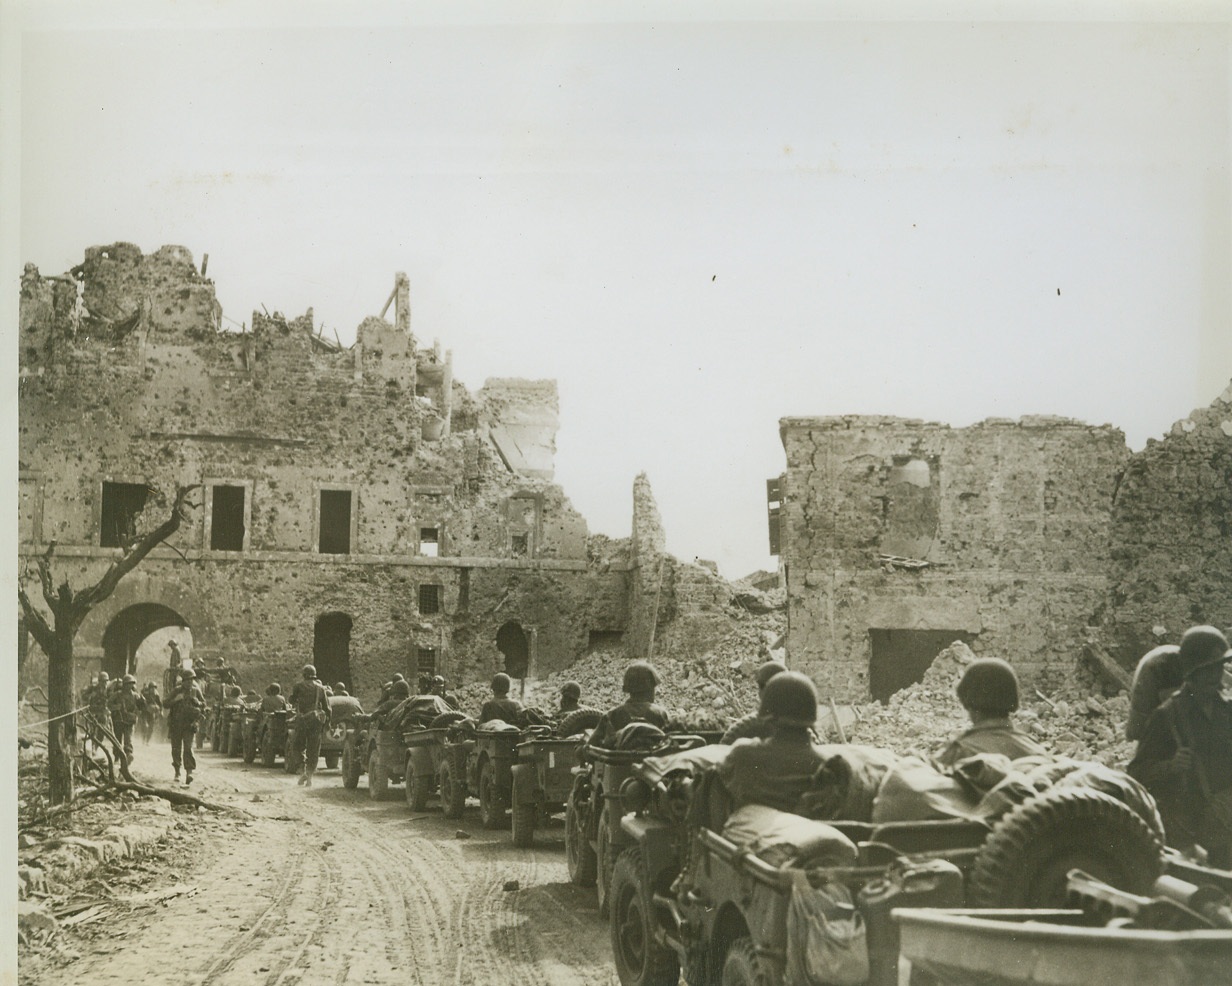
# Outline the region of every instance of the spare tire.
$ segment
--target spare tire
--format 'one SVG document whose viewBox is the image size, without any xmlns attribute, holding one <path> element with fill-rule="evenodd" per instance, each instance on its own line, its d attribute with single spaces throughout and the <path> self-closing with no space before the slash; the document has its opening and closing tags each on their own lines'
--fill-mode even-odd
<svg viewBox="0 0 1232 986">
<path fill-rule="evenodd" d="M 1127 805 L 1106 793 L 1081 787 L 1055 787 L 1020 805 L 999 820 L 977 857 L 970 881 L 967 906 L 999 908 L 1052 908 L 1065 906 L 1067 872 L 1075 867 L 1126 892 L 1147 895 L 1163 869 L 1163 845 L 1149 824 Z"/>
<path fill-rule="evenodd" d="M 563 737 L 571 736 L 596 727 L 603 717 L 603 713 L 599 710 L 587 707 L 582 707 L 567 714 L 559 723 L 556 730 L 558 736 Z"/>
<path fill-rule="evenodd" d="M 438 714 L 430 722 L 429 728 L 439 728 L 449 726 L 461 721 L 467 717 L 465 713 L 458 711 L 450 711 Z"/>
</svg>

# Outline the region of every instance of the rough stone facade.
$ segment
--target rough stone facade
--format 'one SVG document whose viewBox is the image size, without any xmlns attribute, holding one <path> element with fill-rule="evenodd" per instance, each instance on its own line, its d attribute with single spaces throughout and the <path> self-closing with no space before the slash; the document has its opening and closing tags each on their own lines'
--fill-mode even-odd
<svg viewBox="0 0 1232 986">
<path fill-rule="evenodd" d="M 201 484 L 200 508 L 169 546 L 158 548 L 85 622 L 76 641 L 80 672 L 127 669 L 141 639 L 160 626 L 189 626 L 196 655 L 232 663 L 247 683 L 294 678 L 300 664 L 315 658 L 324 675 L 370 693 L 396 670 L 412 676 L 429 665 L 457 682 L 485 679 L 499 668 L 538 676 L 566 666 L 588 650 L 593 632 L 617 640 L 627 624 L 629 564 L 618 543 L 589 536 L 586 523 L 551 479 L 558 407 L 553 381 L 490 380 L 474 395 L 453 379 L 450 355 L 418 344 L 410 329 L 409 288 L 404 274 L 396 279 L 394 322 L 366 318 L 349 350 L 319 336 L 310 311 L 300 319 L 256 312 L 245 333 L 223 332 L 214 287 L 182 247 L 165 247 L 147 256 L 129 243 L 89 249 L 82 265 L 62 277 L 44 277 L 30 265 L 23 276 L 20 328 L 20 552 L 26 560 L 55 542 L 55 575 L 78 587 L 96 579 L 133 535 L 161 519 L 177 484 Z"/>
<path fill-rule="evenodd" d="M 1119 430 L 1048 417 L 987 421 L 965 429 L 890 417 L 783 418 L 780 430 L 787 457 L 781 527 L 788 600 L 788 658 L 840 702 L 883 698 L 921 676 L 934 655 L 954 639 L 964 639 L 976 653 L 1008 658 L 1031 680 L 1044 681 L 1049 672 L 1068 666 L 1085 638 L 1087 624 L 1106 593 L 1112 496 L 1129 454 Z"/>
<path fill-rule="evenodd" d="M 1164 439 L 1149 441 L 1145 449 L 1133 457 L 1118 485 L 1112 511 L 1110 593 L 1103 619 L 1107 644 L 1123 659 L 1139 655 L 1162 640 L 1174 643 L 1187 626 L 1206 623 L 1232 630 L 1232 385 L 1210 405 L 1175 423 Z"/>
<path fill-rule="evenodd" d="M 1232 624 L 1232 386 L 1208 408 L 1196 411 L 1164 438 L 1131 455 L 1119 430 L 1050 417 L 989 420 L 965 429 L 888 417 L 784 418 L 779 425 L 787 460 L 780 517 L 781 559 L 788 591 L 787 655 L 841 702 L 881 698 L 921 677 L 936 653 L 957 638 L 979 654 L 1009 659 L 1027 684 L 1047 688 L 1072 675 L 1084 643 L 1101 642 L 1126 669 L 1159 640 L 1175 641 L 1193 623 Z"/>
</svg>

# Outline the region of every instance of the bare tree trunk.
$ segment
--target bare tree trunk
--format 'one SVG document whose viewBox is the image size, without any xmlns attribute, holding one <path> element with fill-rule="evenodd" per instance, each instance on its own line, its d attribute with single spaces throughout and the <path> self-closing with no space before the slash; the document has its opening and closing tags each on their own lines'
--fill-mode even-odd
<svg viewBox="0 0 1232 986">
<path fill-rule="evenodd" d="M 49 677 L 48 688 L 48 715 L 52 719 L 48 727 L 49 800 L 52 804 L 61 804 L 71 800 L 73 793 L 72 770 L 72 757 L 76 736 L 75 717 L 67 715 L 74 709 L 74 678 L 73 637 L 58 631 L 54 638 L 52 649 L 48 656 Z"/>
</svg>

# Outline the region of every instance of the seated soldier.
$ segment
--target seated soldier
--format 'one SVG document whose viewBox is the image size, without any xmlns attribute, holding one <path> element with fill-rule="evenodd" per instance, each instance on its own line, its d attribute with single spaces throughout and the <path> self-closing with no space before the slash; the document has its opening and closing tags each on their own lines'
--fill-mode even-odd
<svg viewBox="0 0 1232 986">
<path fill-rule="evenodd" d="M 746 716 L 731 725 L 723 735 L 720 742 L 726 744 L 730 744 L 741 738 L 767 738 L 771 731 L 769 721 L 762 716 L 760 709 L 756 712 Z M 754 679 L 758 690 L 759 704 L 766 685 L 774 676 L 787 669 L 781 662 L 767 661 L 757 668 Z"/>
<path fill-rule="evenodd" d="M 736 742 L 719 768 L 719 775 L 731 798 L 733 810 L 748 804 L 765 805 L 787 813 L 797 811 L 802 796 L 812 789 L 816 772 L 827 760 L 826 752 L 811 741 L 818 708 L 817 690 L 810 678 L 798 672 L 783 671 L 770 678 L 762 692 L 759 714 L 769 723 L 770 735 L 763 739 L 741 739 Z"/>
<path fill-rule="evenodd" d="M 431 679 L 429 692 L 440 697 L 454 710 L 459 709 L 458 701 L 455 694 L 447 690 L 447 683 L 445 678 L 441 675 L 434 675 Z"/>
<path fill-rule="evenodd" d="M 558 713 L 562 716 L 579 709 L 580 695 L 581 689 L 579 683 L 572 681 L 567 681 L 561 687 Z"/>
<path fill-rule="evenodd" d="M 1131 686 L 1130 707 L 1124 735 L 1129 740 L 1142 740 L 1148 720 L 1159 705 L 1178 691 L 1183 683 L 1178 645 L 1162 645 L 1151 650 L 1141 658 L 1136 667 Z"/>
<path fill-rule="evenodd" d="M 1019 707 L 1017 676 L 1011 666 L 1001 659 L 983 658 L 968 665 L 955 691 L 972 723 L 971 728 L 956 736 L 936 758 L 939 765 L 950 766 L 963 759 L 980 753 L 993 753 L 1005 755 L 1012 760 L 1028 756 L 1047 754 L 1047 750 L 1013 725 L 1009 715 Z"/>
<path fill-rule="evenodd" d="M 386 716 L 396 707 L 406 699 L 410 697 L 410 686 L 405 680 L 399 679 L 392 683 L 388 696 L 382 700 L 374 710 L 373 714 L 373 721 L 380 728 L 382 727 Z"/>
<path fill-rule="evenodd" d="M 492 678 L 491 687 L 494 696 L 482 705 L 479 721 L 481 724 L 492 720 L 501 720 L 512 725 L 521 727 L 525 725 L 524 706 L 519 702 L 509 698 L 512 680 L 506 673 L 498 673 Z"/>
<path fill-rule="evenodd" d="M 617 733 L 631 722 L 647 722 L 665 731 L 669 717 L 666 709 L 654 702 L 658 680 L 657 675 L 650 663 L 638 661 L 631 664 L 625 670 L 621 689 L 629 696 L 624 703 L 608 711 L 595 728 L 590 738 L 591 745 L 603 747 L 613 742 Z"/>
<path fill-rule="evenodd" d="M 332 693 L 337 696 L 349 696 L 349 692 L 343 682 L 336 682 L 332 687 Z"/>
<path fill-rule="evenodd" d="M 244 703 L 242 696 L 243 694 L 242 689 L 236 685 L 232 685 L 227 688 L 227 696 L 223 703 L 224 706 L 237 707 L 242 707 Z"/>
<path fill-rule="evenodd" d="M 287 706 L 287 700 L 281 693 L 281 686 L 277 683 L 271 683 L 265 691 L 265 695 L 261 698 L 260 708 L 262 712 L 273 712 L 286 710 Z"/>
</svg>

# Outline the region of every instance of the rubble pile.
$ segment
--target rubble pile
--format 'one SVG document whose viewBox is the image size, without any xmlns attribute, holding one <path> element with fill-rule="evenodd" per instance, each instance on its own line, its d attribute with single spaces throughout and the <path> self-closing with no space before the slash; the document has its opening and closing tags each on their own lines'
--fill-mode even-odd
<svg viewBox="0 0 1232 986">
<path fill-rule="evenodd" d="M 674 720 L 695 729 L 722 730 L 741 717 L 757 709 L 757 693 L 753 675 L 759 665 L 770 658 L 783 659 L 782 638 L 785 627 L 785 612 L 774 605 L 776 593 L 756 594 L 772 603 L 759 613 L 750 611 L 756 607 L 739 606 L 739 617 L 713 647 L 699 657 L 674 657 L 670 633 L 651 659 L 660 679 L 655 700 L 666 708 Z M 619 646 L 588 653 L 568 668 L 539 679 L 527 679 L 523 691 L 515 681 L 513 696 L 527 705 L 549 710 L 556 708 L 562 683 L 573 680 L 581 686 L 581 705 L 606 710 L 625 700 L 621 687 L 624 669 L 633 659 Z M 486 682 L 468 684 L 456 690 L 462 710 L 474 712 L 491 696 Z"/>
<path fill-rule="evenodd" d="M 921 681 L 893 695 L 887 705 L 859 706 L 857 720 L 846 728 L 848 741 L 890 748 L 899 753 L 922 756 L 934 755 L 952 736 L 970 726 L 954 692 L 965 667 L 976 656 L 963 642 L 956 642 L 939 654 Z M 1131 759 L 1135 744 L 1124 739 L 1124 727 L 1129 708 L 1128 697 L 1124 693 L 1105 699 L 1076 672 L 1074 678 L 1046 696 L 1025 687 L 1020 695 L 1021 707 L 1015 715 L 1016 724 L 1056 754 L 1122 768 Z"/>
</svg>

